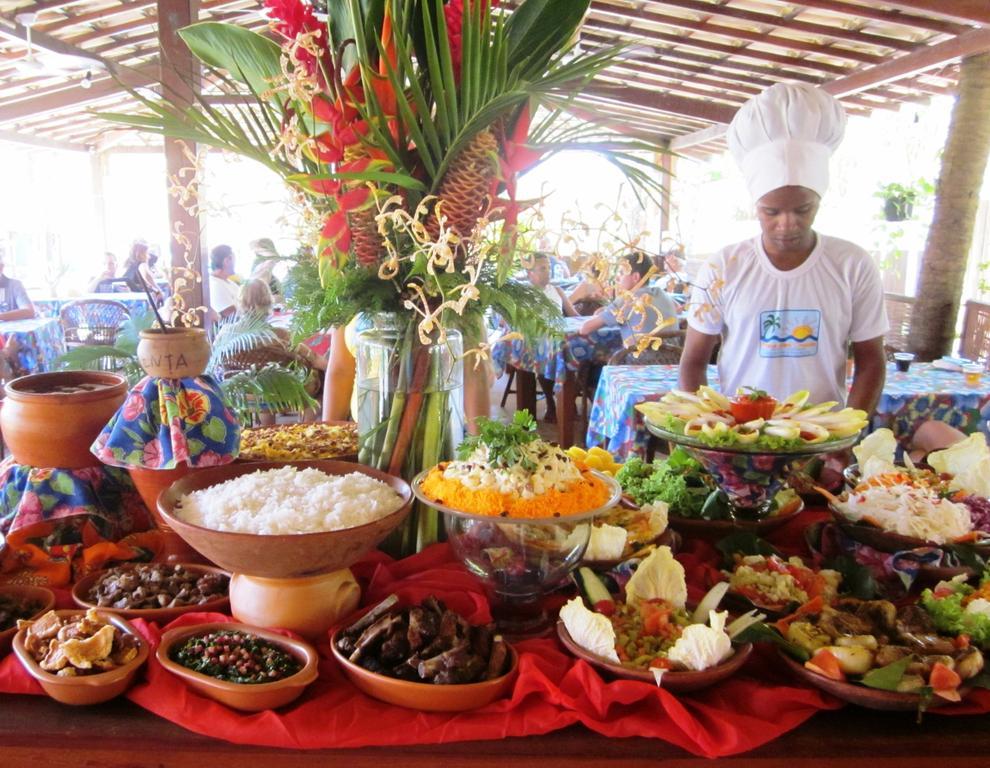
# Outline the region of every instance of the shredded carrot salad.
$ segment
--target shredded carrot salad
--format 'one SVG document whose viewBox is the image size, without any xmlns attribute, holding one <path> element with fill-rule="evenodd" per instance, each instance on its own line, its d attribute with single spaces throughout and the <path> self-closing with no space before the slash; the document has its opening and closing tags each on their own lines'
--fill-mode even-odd
<svg viewBox="0 0 990 768">
<path fill-rule="evenodd" d="M 602 481 L 585 471 L 582 472 L 582 479 L 574 484 L 566 492 L 552 488 L 541 495 L 526 499 L 516 494 L 505 494 L 493 489 L 472 490 L 464 486 L 460 481 L 444 478 L 444 465 L 440 464 L 431 471 L 422 482 L 421 490 L 427 497 L 446 506 L 472 514 L 532 519 L 563 517 L 588 511 L 602 506 L 609 498 L 609 490 Z"/>
</svg>

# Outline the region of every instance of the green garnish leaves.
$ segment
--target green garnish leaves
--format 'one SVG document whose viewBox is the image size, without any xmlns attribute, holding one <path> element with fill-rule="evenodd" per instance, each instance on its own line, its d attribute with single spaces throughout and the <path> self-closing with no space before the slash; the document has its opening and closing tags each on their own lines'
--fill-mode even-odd
<svg viewBox="0 0 990 768">
<path fill-rule="evenodd" d="M 897 691 L 900 684 L 910 663 L 915 659 L 909 655 L 883 667 L 872 669 L 863 676 L 861 681 L 864 686 L 887 691 Z"/>
<path fill-rule="evenodd" d="M 767 391 L 749 386 L 744 386 L 737 389 L 736 398 L 742 400 L 757 401 L 772 398 Z"/>
<path fill-rule="evenodd" d="M 467 437 L 458 448 L 458 458 L 463 460 L 470 456 L 479 446 L 486 446 L 488 453 L 488 461 L 494 466 L 505 468 L 519 464 L 529 472 L 536 468 L 536 463 L 527 457 L 522 447 L 538 439 L 537 423 L 528 410 L 524 409 L 515 413 L 512 421 L 507 424 L 481 416 L 477 420 L 479 434 Z"/>
</svg>

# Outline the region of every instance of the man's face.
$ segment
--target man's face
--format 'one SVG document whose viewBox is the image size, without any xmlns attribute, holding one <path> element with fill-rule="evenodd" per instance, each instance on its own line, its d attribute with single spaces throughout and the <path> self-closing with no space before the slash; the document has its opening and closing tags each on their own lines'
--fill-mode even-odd
<svg viewBox="0 0 990 768">
<path fill-rule="evenodd" d="M 549 261 L 544 258 L 535 260 L 533 266 L 527 272 L 529 279 L 534 286 L 542 289 L 546 287 L 550 282 L 551 273 Z"/>
<path fill-rule="evenodd" d="M 223 270 L 226 274 L 230 275 L 234 274 L 235 270 L 234 266 L 235 264 L 235 258 L 233 254 L 229 254 L 231 255 L 226 256 L 223 263 Z"/>
<path fill-rule="evenodd" d="M 819 208 L 820 198 L 818 194 L 810 189 L 798 186 L 780 187 L 768 193 L 757 201 L 756 209 L 761 228 L 764 246 L 770 255 L 789 255 L 806 254 L 814 244 L 813 224 Z"/>
</svg>

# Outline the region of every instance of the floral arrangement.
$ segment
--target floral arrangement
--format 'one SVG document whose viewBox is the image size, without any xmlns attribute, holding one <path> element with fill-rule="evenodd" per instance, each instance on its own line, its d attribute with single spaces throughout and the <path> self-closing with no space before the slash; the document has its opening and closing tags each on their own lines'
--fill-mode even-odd
<svg viewBox="0 0 990 768">
<path fill-rule="evenodd" d="M 293 190 L 313 228 L 314 258 L 300 261 L 293 276 L 297 287 L 294 308 L 302 322 L 316 328 L 345 324 L 359 313 L 395 312 L 408 325 L 400 335 L 406 359 L 417 360 L 422 350 L 445 342 L 450 327 L 464 331 L 466 347 L 478 347 L 482 313 L 490 307 L 524 335 L 542 335 L 554 329 L 555 309 L 538 290 L 509 279 L 519 261 L 513 245 L 516 217 L 524 204 L 515 199 L 516 176 L 546 157 L 565 148 L 605 152 L 643 194 L 660 194 L 660 174 L 652 159 L 661 146 L 572 119 L 567 111 L 584 86 L 609 65 L 621 48 L 608 47 L 589 52 L 576 48 L 577 32 L 591 0 L 521 0 L 510 8 L 496 0 L 337 0 L 321 6 L 297 0 L 265 0 L 273 35 L 262 35 L 229 23 L 199 23 L 181 31 L 182 40 L 206 67 L 212 90 L 249 97 L 222 107 L 199 95 L 192 104 L 135 94 L 147 108 L 147 114 L 111 117 L 140 129 L 229 150 L 254 159 L 281 175 Z M 399 419 L 398 439 L 381 444 L 368 462 L 410 477 L 419 468 L 409 463 L 409 435 L 420 427 L 409 409 L 429 411 L 429 398 L 411 396 L 377 414 L 383 420 Z M 430 371 L 413 363 L 401 366 L 400 392 L 428 391 Z"/>
</svg>

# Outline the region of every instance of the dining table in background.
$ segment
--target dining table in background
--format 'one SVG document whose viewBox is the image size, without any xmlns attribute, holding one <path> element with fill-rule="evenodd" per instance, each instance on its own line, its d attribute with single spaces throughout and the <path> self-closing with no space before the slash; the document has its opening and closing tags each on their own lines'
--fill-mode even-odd
<svg viewBox="0 0 990 768">
<path fill-rule="evenodd" d="M 20 375 L 50 371 L 54 369 L 56 359 L 66 352 L 65 334 L 57 317 L 36 317 L 34 318 L 0 322 L 0 335 L 5 347 L 13 347 L 16 353 L 10 361 L 14 375 Z"/>
<path fill-rule="evenodd" d="M 539 376 L 553 381 L 557 402 L 557 415 L 560 446 L 567 447 L 574 443 L 575 398 L 578 393 L 578 373 L 593 364 L 604 365 L 615 351 L 623 346 L 621 331 L 618 327 L 604 327 L 588 335 L 580 334 L 580 328 L 588 317 L 564 317 L 562 336 L 556 339 L 542 339 L 532 345 L 519 338 L 495 341 L 492 346 L 492 359 L 497 368 L 504 370 L 516 369 L 516 395 L 517 409 L 526 408 L 535 414 L 536 392 L 535 377 Z"/>
<path fill-rule="evenodd" d="M 914 363 L 907 373 L 898 372 L 892 364 L 888 365 L 885 385 L 871 424 L 871 430 L 886 427 L 892 430 L 900 443 L 906 444 L 920 423 L 926 420 L 943 421 L 967 433 L 973 431 L 978 425 L 980 409 L 990 403 L 990 376 L 985 375 L 977 386 L 967 385 L 962 372 L 946 371 L 925 363 Z M 590 410 L 586 445 L 603 445 L 618 457 L 646 456 L 649 434 L 635 405 L 645 401 L 657 401 L 668 391 L 677 387 L 678 365 L 650 365 L 646 366 L 605 366 Z M 717 366 L 708 366 L 708 383 L 718 388 Z"/>
<path fill-rule="evenodd" d="M 117 301 L 125 305 L 130 315 L 134 317 L 141 315 L 150 308 L 147 296 L 140 292 L 103 292 L 101 293 L 88 293 L 73 297 L 40 297 L 32 300 L 37 312 L 40 316 L 57 318 L 62 306 L 76 301 L 103 300 Z"/>
</svg>

